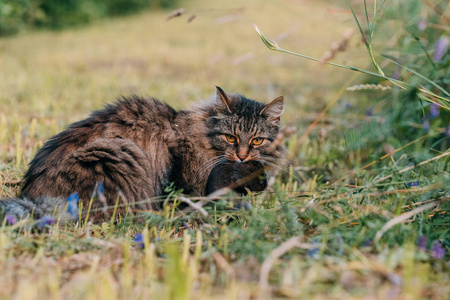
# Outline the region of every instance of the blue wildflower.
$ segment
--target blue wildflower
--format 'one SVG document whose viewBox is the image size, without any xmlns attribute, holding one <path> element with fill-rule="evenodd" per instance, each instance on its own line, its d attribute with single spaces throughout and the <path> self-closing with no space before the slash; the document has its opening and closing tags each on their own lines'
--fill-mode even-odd
<svg viewBox="0 0 450 300">
<path fill-rule="evenodd" d="M 316 257 L 319 253 L 319 249 L 316 247 L 309 249 L 308 252 L 308 256 L 312 258 Z"/>
<path fill-rule="evenodd" d="M 431 254 L 433 258 L 442 259 L 445 255 L 446 250 L 445 249 L 442 244 L 438 241 L 434 241 L 431 249 L 432 253 Z"/>
<path fill-rule="evenodd" d="M 364 247 L 368 247 L 372 245 L 373 241 L 370 239 L 366 240 L 362 245 Z"/>
<path fill-rule="evenodd" d="M 48 226 L 56 224 L 57 220 L 52 216 L 43 216 L 36 225 L 37 227 L 41 227 Z"/>
<path fill-rule="evenodd" d="M 430 106 L 430 114 L 431 118 L 437 118 L 439 116 L 440 112 L 439 106 L 437 104 L 433 103 Z"/>
<path fill-rule="evenodd" d="M 367 116 L 373 116 L 374 114 L 374 107 L 370 107 L 366 109 L 365 114 Z"/>
<path fill-rule="evenodd" d="M 96 194 L 98 201 L 100 201 L 103 205 L 103 211 L 106 212 L 107 208 L 107 201 L 106 197 L 104 193 L 104 185 L 102 181 L 99 181 L 97 185 Z"/>
<path fill-rule="evenodd" d="M 13 225 L 17 223 L 17 220 L 15 216 L 13 215 L 9 215 L 7 216 L 6 217 L 6 221 L 9 225 Z"/>
<path fill-rule="evenodd" d="M 444 134 L 449 138 L 450 138 L 450 125 L 447 125 L 444 130 Z"/>
<path fill-rule="evenodd" d="M 423 123 L 423 127 L 426 133 L 428 133 L 430 128 L 430 123 L 428 119 L 424 119 Z"/>
<path fill-rule="evenodd" d="M 140 249 L 144 249 L 145 247 L 144 242 L 144 238 L 142 234 L 138 233 L 135 235 L 134 242 L 137 243 Z"/>
<path fill-rule="evenodd" d="M 100 181 L 99 183 L 98 181 L 97 192 L 97 197 L 100 202 L 105 203 L 106 203 L 106 197 L 104 193 L 104 185 L 102 181 Z"/>
<path fill-rule="evenodd" d="M 186 229 L 190 228 L 190 226 L 187 222 L 183 222 L 182 224 Z"/>
<path fill-rule="evenodd" d="M 411 182 L 407 183 L 407 186 L 412 187 L 419 186 L 419 181 L 415 181 L 417 182 Z"/>
<path fill-rule="evenodd" d="M 251 209 L 251 205 L 247 200 L 244 204 L 244 209 L 248 211 L 252 210 Z"/>
<path fill-rule="evenodd" d="M 420 250 L 425 251 L 427 250 L 427 246 L 428 238 L 426 235 L 422 235 L 418 237 L 417 242 L 418 247 Z"/>
<path fill-rule="evenodd" d="M 77 193 L 78 192 L 74 192 L 66 199 L 68 207 L 67 206 L 67 211 L 70 215 L 73 220 L 78 219 L 79 215 L 79 211 L 78 207 L 79 197 Z"/>
<path fill-rule="evenodd" d="M 104 194 L 104 186 L 102 181 L 99 181 L 97 187 L 97 193 L 102 194 Z"/>
</svg>

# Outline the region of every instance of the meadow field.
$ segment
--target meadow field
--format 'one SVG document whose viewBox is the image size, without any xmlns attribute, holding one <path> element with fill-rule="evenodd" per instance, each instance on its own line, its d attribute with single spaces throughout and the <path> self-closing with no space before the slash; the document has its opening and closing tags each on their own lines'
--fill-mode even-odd
<svg viewBox="0 0 450 300">
<path fill-rule="evenodd" d="M 139 212 L 141 222 L 135 222 L 133 216 L 112 217 L 110 222 L 94 225 L 85 214 L 65 228 L 53 224 L 40 233 L 29 229 L 37 221 L 23 220 L 11 225 L 4 220 L 0 228 L 0 299 L 216 299 L 449 299 L 450 295 L 450 113 L 449 7 L 447 1 L 366 1 L 351 1 L 355 16 L 346 1 L 281 0 L 217 1 L 194 0 L 179 2 L 186 11 L 180 16 L 167 20 L 170 11 L 158 10 L 105 20 L 61 31 L 28 30 L 14 36 L 0 38 L 0 198 L 15 198 L 28 163 L 46 140 L 69 125 L 123 95 L 154 96 L 181 110 L 215 94 L 215 85 L 265 103 L 283 94 L 288 105 L 282 119 L 289 162 L 265 192 L 247 195 L 238 202 L 234 194 L 226 194 L 217 202 L 189 212 L 177 208 L 182 192 L 174 190 L 169 193 L 164 211 Z M 282 48 L 323 60 L 318 62 L 267 49 L 252 24 Z M 326 61 L 385 74 L 389 80 L 329 65 Z M 361 21 L 363 39 L 354 17 Z M 374 5 L 380 12 L 373 18 Z"/>
</svg>

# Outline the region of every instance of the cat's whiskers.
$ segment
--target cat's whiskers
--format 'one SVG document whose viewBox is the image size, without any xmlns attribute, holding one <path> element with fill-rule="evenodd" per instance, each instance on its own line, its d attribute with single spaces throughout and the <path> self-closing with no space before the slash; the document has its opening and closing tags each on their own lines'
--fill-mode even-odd
<svg viewBox="0 0 450 300">
<path fill-rule="evenodd" d="M 280 166 L 280 162 L 278 158 L 277 160 L 276 158 L 264 155 L 260 155 L 259 160 L 263 165 L 266 164 L 271 167 L 275 169 L 279 170 L 290 176 L 293 176 L 296 180 L 301 181 L 301 179 L 296 175 L 290 172 L 287 164 L 281 164 Z"/>
<path fill-rule="evenodd" d="M 194 181 L 197 182 L 200 178 L 200 174 L 204 173 L 203 171 L 208 169 L 211 168 L 211 169 L 221 162 L 226 161 L 226 154 L 224 154 L 222 155 L 216 156 L 212 158 L 208 159 L 208 160 L 201 164 L 197 171 L 195 173 L 194 177 Z"/>
<path fill-rule="evenodd" d="M 279 170 L 285 172 L 286 170 L 282 167 L 271 162 L 263 160 L 259 160 L 259 162 L 260 162 L 267 167 L 268 165 L 270 170 L 271 168 Z"/>
<path fill-rule="evenodd" d="M 214 164 L 215 162 L 216 161 L 221 159 L 224 155 L 220 155 L 211 158 L 202 163 L 197 170 L 195 174 L 195 176 L 198 176 L 199 173 L 201 173 L 201 171 L 207 168 L 210 164 Z"/>
<path fill-rule="evenodd" d="M 194 182 L 196 182 L 201 179 L 201 175 L 207 173 L 209 174 L 209 172 L 203 172 L 206 170 L 211 170 L 216 166 L 221 163 L 226 161 L 228 160 L 222 157 L 223 158 L 220 158 L 203 165 L 202 166 L 196 173 L 194 177 Z"/>
<path fill-rule="evenodd" d="M 265 155 L 261 155 L 257 158 L 260 159 L 261 159 L 265 161 L 269 161 L 283 167 L 286 167 L 286 165 L 282 165 L 280 161 L 280 159 Z"/>
</svg>

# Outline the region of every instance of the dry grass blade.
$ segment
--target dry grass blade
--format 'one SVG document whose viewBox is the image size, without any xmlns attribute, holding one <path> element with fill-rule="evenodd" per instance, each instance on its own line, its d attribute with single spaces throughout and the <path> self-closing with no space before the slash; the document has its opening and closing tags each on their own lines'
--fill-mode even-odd
<svg viewBox="0 0 450 300">
<path fill-rule="evenodd" d="M 330 49 L 326 52 L 324 54 L 321 58 L 322 61 L 321 64 L 324 64 L 334 58 L 335 58 L 338 53 L 339 52 L 343 52 L 347 49 L 349 42 L 349 41 L 353 34 L 354 30 L 351 28 L 345 31 L 343 35 L 343 39 L 341 41 L 333 43 Z"/>
<path fill-rule="evenodd" d="M 13 187 L 15 186 L 19 186 L 21 184 L 21 180 L 10 180 L 12 181 L 8 181 L 4 182 L 4 185 L 7 186 Z"/>
<path fill-rule="evenodd" d="M 184 8 L 180 8 L 178 9 L 173 11 L 168 15 L 166 19 L 167 21 L 172 19 L 173 18 L 178 17 L 182 15 L 186 12 L 186 9 Z"/>
<path fill-rule="evenodd" d="M 411 211 L 396 217 L 387 222 L 376 234 L 375 237 L 374 242 L 377 242 L 382 236 L 382 235 L 395 225 L 400 224 L 406 221 L 410 218 L 422 212 L 433 208 L 439 204 L 437 202 L 433 202 L 414 209 Z"/>
<path fill-rule="evenodd" d="M 189 23 L 193 21 L 196 17 L 195 13 L 194 15 L 192 15 L 189 17 L 187 22 Z"/>
<path fill-rule="evenodd" d="M 235 272 L 234 270 L 224 257 L 219 253 L 217 252 L 215 252 L 211 254 L 211 255 L 214 260 L 219 267 L 226 272 L 228 277 L 234 279 L 235 277 Z"/>
<path fill-rule="evenodd" d="M 190 199 L 186 197 L 182 196 L 178 197 L 178 199 L 184 203 L 188 204 L 190 207 L 198 211 L 204 216 L 208 216 L 208 212 L 202 207 L 201 203 L 195 203 Z"/>
<path fill-rule="evenodd" d="M 261 292 L 266 292 L 270 290 L 270 286 L 268 280 L 270 271 L 273 265 L 277 259 L 287 252 L 293 248 L 308 249 L 312 249 L 316 247 L 311 244 L 302 242 L 302 237 L 297 236 L 289 239 L 273 250 L 264 261 L 261 268 L 259 280 L 259 287 Z"/>
<path fill-rule="evenodd" d="M 348 91 L 352 91 L 369 90 L 380 90 L 384 91 L 388 90 L 392 90 L 392 87 L 379 84 L 359 84 L 361 85 L 357 85 L 350 87 L 347 88 Z"/>
</svg>

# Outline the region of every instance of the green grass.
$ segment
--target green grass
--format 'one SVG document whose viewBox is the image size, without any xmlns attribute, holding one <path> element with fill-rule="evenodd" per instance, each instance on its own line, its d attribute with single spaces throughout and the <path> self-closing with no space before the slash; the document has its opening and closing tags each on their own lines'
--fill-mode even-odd
<svg viewBox="0 0 450 300">
<path fill-rule="evenodd" d="M 26 223 L 0 227 L 0 299 L 153 299 L 248 299 L 252 298 L 353 299 L 447 299 L 450 293 L 448 251 L 443 258 L 436 258 L 432 247 L 438 242 L 449 250 L 449 149 L 438 149 L 436 140 L 445 124 L 438 124 L 425 134 L 421 124 L 408 123 L 418 138 L 395 134 L 383 109 L 390 103 L 399 103 L 402 94 L 397 90 L 345 91 L 348 86 L 371 81 L 350 71 L 327 66 L 266 50 L 251 23 L 256 23 L 266 36 L 276 40 L 283 48 L 319 58 L 336 42 L 341 41 L 343 32 L 350 27 L 356 30 L 346 49 L 331 61 L 376 72 L 357 31 L 351 12 L 345 5 L 335 6 L 327 1 L 295 2 L 280 1 L 212 2 L 197 0 L 184 3 L 188 10 L 182 17 L 166 21 L 166 12 L 153 12 L 96 23 L 89 27 L 58 32 L 30 32 L 14 37 L 0 39 L 0 197 L 14 197 L 18 190 L 18 182 L 36 151 L 49 137 L 121 95 L 135 94 L 156 96 L 177 108 L 186 108 L 213 94 L 215 85 L 266 102 L 282 94 L 289 104 L 282 122 L 296 128 L 295 133 L 286 139 L 290 162 L 268 191 L 241 199 L 250 204 L 241 206 L 228 195 L 214 205 L 205 206 L 207 217 L 196 211 L 189 213 L 175 209 L 181 197 L 175 190 L 169 200 L 176 201 L 161 212 L 140 212 L 140 222 L 133 222 L 130 216 L 112 223 L 90 224 L 83 215 L 78 222 L 63 228 L 55 226 L 40 234 L 24 230 Z M 375 56 L 393 45 L 388 42 L 403 24 L 389 20 L 390 31 L 376 33 L 371 46 Z M 134 240 L 137 232 L 144 236 L 144 250 Z M 426 249 L 420 248 L 417 241 L 420 236 L 427 236 Z M 355 13 L 362 18 L 363 6 L 355 6 Z M 191 23 L 186 23 L 191 13 L 197 16 Z M 375 114 L 365 114 L 372 106 Z"/>
</svg>

